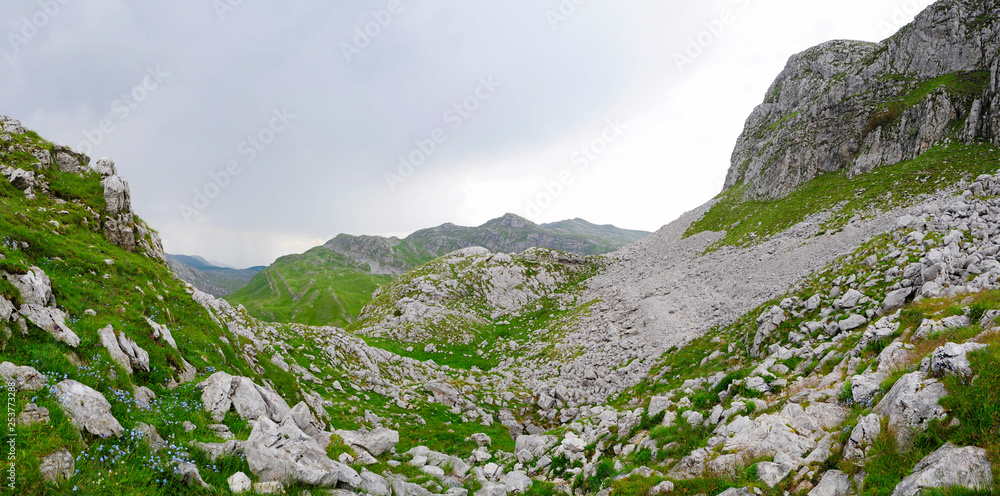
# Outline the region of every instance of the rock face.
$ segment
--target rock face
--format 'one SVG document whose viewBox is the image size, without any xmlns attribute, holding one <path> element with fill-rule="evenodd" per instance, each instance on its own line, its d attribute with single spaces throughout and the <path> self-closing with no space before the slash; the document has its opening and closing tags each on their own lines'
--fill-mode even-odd
<svg viewBox="0 0 1000 496">
<path fill-rule="evenodd" d="M 111 405 L 101 393 L 83 384 L 73 380 L 64 380 L 56 385 L 56 396 L 73 425 L 78 429 L 99 437 L 120 436 L 123 432 L 123 427 L 111 413 Z"/>
<path fill-rule="evenodd" d="M 104 189 L 105 213 L 102 224 L 103 232 L 110 242 L 127 250 L 134 251 L 138 248 L 151 257 L 167 262 L 159 235 L 136 217 L 132 209 L 130 188 L 126 180 L 117 174 L 117 169 L 113 161 L 109 158 L 102 158 L 91 168 L 102 176 L 101 185 Z"/>
<path fill-rule="evenodd" d="M 918 15 L 914 23 L 882 43 L 831 41 L 793 56 L 769 90 L 764 102 L 749 116 L 743 134 L 738 139 L 725 185 L 727 189 L 743 183 L 747 197 L 781 197 L 796 186 L 827 172 L 846 170 L 852 175 L 918 156 L 947 136 L 969 143 L 979 138 L 1000 144 L 1000 102 L 989 69 L 998 67 L 998 32 L 996 22 L 979 22 L 983 19 L 996 19 L 995 4 L 969 0 L 942 0 Z"/>
<path fill-rule="evenodd" d="M 948 443 L 919 462 L 914 469 L 912 474 L 904 479 L 893 491 L 892 496 L 917 496 L 927 489 L 936 488 L 959 487 L 975 489 L 991 489 L 993 485 L 992 468 L 985 449 L 971 447 L 956 447 L 952 443 Z"/>
<path fill-rule="evenodd" d="M 202 392 L 202 400 L 205 410 L 211 413 L 213 418 L 218 422 L 224 420 L 226 413 L 231 409 L 235 410 L 244 419 L 253 420 L 261 418 L 267 418 L 276 422 L 281 422 L 291 410 L 285 401 L 279 395 L 256 384 L 250 379 L 243 377 L 230 375 L 224 372 L 217 372 L 197 386 Z"/>
</svg>

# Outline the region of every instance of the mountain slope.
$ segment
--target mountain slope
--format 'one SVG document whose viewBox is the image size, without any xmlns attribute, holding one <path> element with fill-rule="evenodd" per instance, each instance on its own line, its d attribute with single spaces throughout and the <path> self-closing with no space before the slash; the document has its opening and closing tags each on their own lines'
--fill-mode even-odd
<svg viewBox="0 0 1000 496">
<path fill-rule="evenodd" d="M 346 325 L 355 321 L 363 305 L 371 300 L 372 292 L 387 281 L 436 258 L 459 249 L 479 246 L 496 253 L 520 253 L 534 246 L 583 255 L 606 254 L 649 234 L 645 232 L 626 230 L 611 226 L 598 226 L 579 219 L 552 224 L 538 225 L 510 213 L 477 227 L 467 227 L 448 224 L 418 231 L 403 239 L 372 236 L 354 236 L 342 234 L 326 243 L 303 254 L 283 257 L 259 274 L 245 287 L 226 297 L 231 303 L 244 305 L 251 314 L 260 319 L 316 325 Z"/>
<path fill-rule="evenodd" d="M 199 257 L 194 256 L 176 255 L 166 254 L 167 260 L 173 272 L 181 279 L 191 284 L 200 290 L 219 297 L 228 295 L 243 287 L 258 273 L 266 267 L 261 266 L 244 269 L 238 269 L 217 266 Z"/>
</svg>

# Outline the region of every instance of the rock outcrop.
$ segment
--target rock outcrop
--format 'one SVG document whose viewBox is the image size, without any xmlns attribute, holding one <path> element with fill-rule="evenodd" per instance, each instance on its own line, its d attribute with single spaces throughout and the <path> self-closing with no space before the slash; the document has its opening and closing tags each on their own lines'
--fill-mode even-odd
<svg viewBox="0 0 1000 496">
<path fill-rule="evenodd" d="M 998 29 L 995 22 L 981 22 L 997 16 L 996 4 L 971 0 L 941 0 L 918 15 L 915 21 L 884 42 L 831 41 L 794 55 L 768 91 L 765 102 L 755 109 L 736 145 L 725 184 L 726 189 L 742 184 L 746 197 L 781 197 L 795 187 L 822 174 L 844 170 L 851 176 L 916 157 L 946 138 L 969 142 L 981 139 L 1000 144 L 1000 117 L 996 78 Z"/>
</svg>

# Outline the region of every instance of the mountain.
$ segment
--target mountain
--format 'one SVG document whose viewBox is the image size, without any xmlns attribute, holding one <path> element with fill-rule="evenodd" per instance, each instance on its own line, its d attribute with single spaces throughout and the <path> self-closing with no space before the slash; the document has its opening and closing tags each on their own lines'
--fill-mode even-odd
<svg viewBox="0 0 1000 496">
<path fill-rule="evenodd" d="M 1000 144 L 1000 95 L 997 77 L 1000 40 L 994 2 L 971 0 L 935 3 L 910 24 L 884 42 L 830 41 L 793 56 L 770 88 L 764 102 L 752 112 L 734 150 L 726 188 L 740 187 L 751 198 L 778 198 L 819 175 L 842 171 L 849 177 L 917 157 L 944 140 L 966 144 L 982 141 Z"/>
<path fill-rule="evenodd" d="M 197 256 L 177 255 L 166 254 L 167 260 L 172 270 L 179 278 L 191 284 L 200 290 L 218 297 L 226 296 L 245 286 L 255 275 L 266 267 L 258 266 L 245 269 L 238 269 L 220 266 Z"/>
<path fill-rule="evenodd" d="M 606 254 L 644 237 L 650 233 L 622 229 L 612 226 L 598 226 L 579 219 L 550 224 L 538 225 L 513 214 L 508 214 L 477 227 L 467 227 L 448 224 L 418 231 L 402 239 L 392 237 L 339 235 L 325 244 L 303 254 L 283 257 L 256 276 L 244 287 L 226 298 L 234 304 L 242 304 L 254 317 L 279 322 L 293 322 L 314 325 L 346 325 L 354 321 L 375 290 L 393 278 L 445 254 L 468 247 L 483 247 L 492 252 L 519 253 L 536 246 L 581 255 Z"/>
<path fill-rule="evenodd" d="M 515 254 L 463 246 L 392 278 L 395 263 L 428 256 L 406 240 L 343 237 L 339 243 L 386 263 L 385 280 L 348 329 L 260 321 L 241 308 L 185 285 L 169 270 L 156 233 L 133 212 L 128 184 L 108 158 L 97 162 L 40 138 L 12 118 L 0 117 L 0 371 L 7 388 L 6 485 L 19 493 L 44 496 L 73 494 L 146 496 L 238 494 L 341 495 L 708 495 L 997 494 L 1000 475 L 1000 171 L 996 134 L 970 142 L 946 135 L 907 159 L 852 174 L 849 166 L 791 184 L 772 182 L 769 173 L 745 176 L 713 200 L 608 257 L 576 255 L 537 246 Z M 1000 30 L 1000 7 L 964 0 L 940 0 L 880 47 L 913 64 L 949 68 L 948 61 L 966 48 L 966 35 Z M 817 146 L 840 131 L 823 127 L 783 135 L 775 126 L 772 146 Z M 300 257 L 370 274 L 368 264 L 323 246 Z M 917 132 L 953 102 L 940 87 L 917 102 L 928 121 L 906 121 Z M 989 108 L 1000 68 L 995 57 L 982 63 L 992 71 L 979 108 Z M 442 225 L 439 247 L 464 242 L 465 230 Z M 486 239 L 509 246 L 524 241 L 493 227 Z M 816 95 L 805 90 L 798 95 L 805 109 Z M 979 122 L 994 122 L 984 110 Z"/>
</svg>

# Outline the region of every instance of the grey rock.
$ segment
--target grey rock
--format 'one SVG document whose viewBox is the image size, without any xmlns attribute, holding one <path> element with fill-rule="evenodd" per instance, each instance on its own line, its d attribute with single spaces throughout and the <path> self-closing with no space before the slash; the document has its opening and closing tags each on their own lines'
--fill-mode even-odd
<svg viewBox="0 0 1000 496">
<path fill-rule="evenodd" d="M 242 472 L 237 472 L 227 479 L 227 482 L 231 491 L 237 494 L 250 491 L 252 487 L 252 483 L 249 477 Z M 383 495 L 374 495 L 377 496 L 385 496 Z"/>
<path fill-rule="evenodd" d="M 932 419 L 943 419 L 946 411 L 937 402 L 948 394 L 943 384 L 933 379 L 926 379 L 924 374 L 918 371 L 902 376 L 873 410 L 874 413 L 888 417 L 888 426 L 891 431 L 896 433 L 897 443 L 901 446 L 907 446 L 909 434 L 912 429 L 925 429 Z"/>
<path fill-rule="evenodd" d="M 847 319 L 839 321 L 838 323 L 840 331 L 843 332 L 851 331 L 860 327 L 866 324 L 868 320 L 863 316 L 855 314 L 851 314 Z"/>
<path fill-rule="evenodd" d="M 133 395 L 137 407 L 147 410 L 151 408 L 151 403 L 156 397 L 155 393 L 151 389 L 141 386 L 136 386 L 133 391 Z"/>
<path fill-rule="evenodd" d="M 482 433 L 474 433 L 469 437 L 476 442 L 478 446 L 483 447 L 488 447 L 492 445 L 492 440 L 488 434 Z"/>
<path fill-rule="evenodd" d="M 50 422 L 49 412 L 47 408 L 38 406 L 33 403 L 28 403 L 21 414 L 17 417 L 17 425 L 24 426 L 30 426 L 37 423 L 41 423 L 46 424 Z"/>
<path fill-rule="evenodd" d="M 361 485 L 361 478 L 353 469 L 336 461 L 330 460 L 314 439 L 301 430 L 289 415 L 278 425 L 265 416 L 260 415 L 245 445 L 246 460 L 252 471 L 263 481 L 285 481 L 325 487 L 335 487 L 341 482 L 355 488 Z"/>
<path fill-rule="evenodd" d="M 838 470 L 830 470 L 824 474 L 820 482 L 808 494 L 808 496 L 847 496 L 851 491 L 851 482 L 848 475 Z"/>
<path fill-rule="evenodd" d="M 134 430 L 141 435 L 141 436 L 154 452 L 158 451 L 167 444 L 154 426 L 149 425 L 142 422 L 137 422 L 135 425 Z"/>
<path fill-rule="evenodd" d="M 32 367 L 26 366 L 17 366 L 10 362 L 2 362 L 0 365 L 0 376 L 3 380 L 5 385 L 13 384 L 17 391 L 36 391 L 41 389 L 47 385 L 47 378 Z"/>
<path fill-rule="evenodd" d="M 41 463 L 39 469 L 44 479 L 54 483 L 71 479 L 75 474 L 75 460 L 72 454 L 64 449 L 60 450 L 45 457 Z"/>
<path fill-rule="evenodd" d="M 529 452 L 537 458 L 544 454 L 559 441 L 557 437 L 548 435 L 522 435 L 517 438 L 515 442 L 515 453 L 524 450 Z"/>
<path fill-rule="evenodd" d="M 205 453 L 208 459 L 215 461 L 219 458 L 242 454 L 246 454 L 247 442 L 233 439 L 220 443 L 204 443 L 195 441 L 191 443 L 191 446 Z"/>
<path fill-rule="evenodd" d="M 985 450 L 977 447 L 957 447 L 949 442 L 919 462 L 915 467 L 912 474 L 904 479 L 893 491 L 892 496 L 916 496 L 922 493 L 925 489 L 955 487 L 985 490 L 993 488 L 992 466 Z"/>
<path fill-rule="evenodd" d="M 881 422 L 879 416 L 873 413 L 861 418 L 844 447 L 844 458 L 848 460 L 862 460 L 866 455 L 868 448 L 875 442 L 881 431 Z"/>
<path fill-rule="evenodd" d="M 364 449 L 372 455 L 378 457 L 392 449 L 399 441 L 399 432 L 384 428 L 379 428 L 369 432 L 337 430 L 336 434 L 341 437 L 346 444 L 353 446 L 358 446 Z"/>
<path fill-rule="evenodd" d="M 64 380 L 56 385 L 55 395 L 72 423 L 77 429 L 99 437 L 120 436 L 123 432 L 123 427 L 111 413 L 111 405 L 103 395 L 95 390 L 83 384 L 73 380 Z"/>
<path fill-rule="evenodd" d="M 670 481 L 664 481 L 651 488 L 648 494 L 652 496 L 667 494 L 674 491 L 675 488 L 673 483 Z"/>
<path fill-rule="evenodd" d="M 949 374 L 965 376 L 970 376 L 974 373 L 966 353 L 982 350 L 988 345 L 978 343 L 968 342 L 961 345 L 949 342 L 938 348 L 930 355 L 928 365 L 928 371 L 933 374 Z"/>
<path fill-rule="evenodd" d="M 759 462 L 756 467 L 757 474 L 759 479 L 767 484 L 769 487 L 773 487 L 782 481 L 790 474 L 794 467 L 782 464 L 770 462 Z"/>
<path fill-rule="evenodd" d="M 102 344 L 107 350 L 113 360 L 126 370 L 127 374 L 132 374 L 134 367 L 147 372 L 151 369 L 150 368 L 148 352 L 140 348 L 134 341 L 130 339 L 123 333 L 117 336 L 112 325 L 109 325 L 97 331 Z"/>
<path fill-rule="evenodd" d="M 882 303 L 882 308 L 884 313 L 891 313 L 903 307 L 911 294 L 912 296 L 914 289 L 912 288 L 902 288 L 888 293 Z"/>
<path fill-rule="evenodd" d="M 525 493 L 532 487 L 533 483 L 532 479 L 523 471 L 515 470 L 507 474 L 505 480 L 505 484 L 508 494 L 513 493 Z"/>
<path fill-rule="evenodd" d="M 475 492 L 473 496 L 505 496 L 509 493 L 506 485 L 487 481 L 482 483 L 481 489 Z"/>
<path fill-rule="evenodd" d="M 389 482 L 382 476 L 366 470 L 362 470 L 360 474 L 362 482 L 359 488 L 363 492 L 372 496 L 389 496 L 391 489 Z"/>
<path fill-rule="evenodd" d="M 229 410 L 233 409 L 244 419 L 254 420 L 265 416 L 276 423 L 282 421 L 291 409 L 283 399 L 275 393 L 255 384 L 251 379 L 238 376 L 232 376 L 224 372 L 217 372 L 196 387 L 202 391 L 202 402 L 205 410 L 211 413 L 213 418 L 217 422 L 221 422 Z"/>
</svg>

